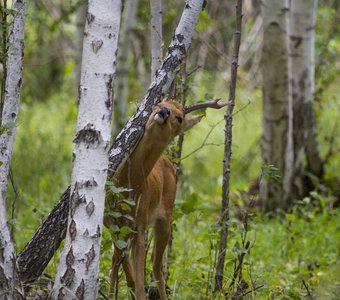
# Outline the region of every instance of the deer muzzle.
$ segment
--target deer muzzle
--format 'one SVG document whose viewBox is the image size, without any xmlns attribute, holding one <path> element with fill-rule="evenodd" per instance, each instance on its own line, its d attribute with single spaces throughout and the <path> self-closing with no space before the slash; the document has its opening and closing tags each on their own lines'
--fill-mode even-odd
<svg viewBox="0 0 340 300">
<path fill-rule="evenodd" d="M 159 111 L 156 113 L 154 118 L 157 123 L 161 124 L 165 124 L 170 114 L 170 110 L 169 109 L 165 107 L 161 107 Z"/>
</svg>

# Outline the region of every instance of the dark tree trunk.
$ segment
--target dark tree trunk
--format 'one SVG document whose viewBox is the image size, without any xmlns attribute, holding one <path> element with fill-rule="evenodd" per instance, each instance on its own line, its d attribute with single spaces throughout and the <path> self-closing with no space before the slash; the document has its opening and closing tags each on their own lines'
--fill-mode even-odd
<svg viewBox="0 0 340 300">
<path fill-rule="evenodd" d="M 70 185 L 62 195 L 59 201 L 41 225 L 31 240 L 17 257 L 17 264 L 18 262 L 20 276 L 22 280 L 27 282 L 32 281 L 41 275 L 44 270 L 65 237 L 67 225 L 70 193 Z"/>
</svg>

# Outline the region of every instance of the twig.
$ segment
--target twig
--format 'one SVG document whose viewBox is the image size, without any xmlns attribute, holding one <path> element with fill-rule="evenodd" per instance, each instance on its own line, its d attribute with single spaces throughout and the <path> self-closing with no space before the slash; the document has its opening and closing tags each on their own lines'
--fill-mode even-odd
<svg viewBox="0 0 340 300">
<path fill-rule="evenodd" d="M 211 128 L 204 139 L 201 145 L 188 154 L 184 156 L 181 158 L 179 159 L 182 161 L 187 158 L 189 157 L 201 149 L 205 146 L 219 146 L 223 145 L 223 143 L 219 144 L 213 143 L 207 143 L 207 141 L 213 131 L 218 125 L 224 121 L 223 119 L 219 121 L 211 126 Z"/>
<path fill-rule="evenodd" d="M 11 232 L 12 238 L 14 235 L 14 222 L 15 206 L 17 201 L 19 197 L 19 193 L 14 181 L 13 173 L 12 168 L 10 168 L 9 173 L 9 177 L 12 187 L 15 196 L 14 197 L 11 208 Z"/>
<path fill-rule="evenodd" d="M 99 294 L 106 300 L 110 300 L 104 293 L 100 288 L 99 290 Z"/>
<path fill-rule="evenodd" d="M 242 294 L 240 297 L 241 298 L 259 289 L 264 287 L 263 283 L 262 285 L 256 287 Z"/>
<path fill-rule="evenodd" d="M 202 67 L 203 66 L 199 65 L 197 66 L 192 70 L 189 72 L 188 71 L 187 77 L 191 76 L 193 74 L 198 71 L 198 70 L 202 68 Z"/>
<path fill-rule="evenodd" d="M 308 286 L 305 282 L 306 281 L 302 280 L 302 283 L 305 288 L 310 299 L 313 300 L 313 298 L 311 294 Z"/>
</svg>

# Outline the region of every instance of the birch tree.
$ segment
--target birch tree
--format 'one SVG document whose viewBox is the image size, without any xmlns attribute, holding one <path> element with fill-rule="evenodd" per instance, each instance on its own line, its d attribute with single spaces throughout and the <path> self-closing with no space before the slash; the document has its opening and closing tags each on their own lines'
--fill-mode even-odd
<svg viewBox="0 0 340 300">
<path fill-rule="evenodd" d="M 294 194 L 298 197 L 303 196 L 302 160 L 305 153 L 307 154 L 308 168 L 317 176 L 322 176 L 323 163 L 321 157 L 318 144 L 316 138 L 316 124 L 313 111 L 314 77 L 314 66 L 315 20 L 316 16 L 317 0 L 296 0 L 291 2 L 291 16 L 290 43 L 292 67 L 292 72 L 293 118 L 294 163 Z"/>
<path fill-rule="evenodd" d="M 113 103 L 113 84 L 115 72 L 115 55 L 119 31 L 121 4 L 121 0 L 91 0 L 88 7 L 83 46 L 83 54 L 80 89 L 79 110 L 76 130 L 74 154 L 74 163 L 71 188 L 69 213 L 65 245 L 61 255 L 52 295 L 52 299 L 96 299 L 98 291 L 99 258 L 105 201 L 105 187 L 108 164 L 108 149 L 110 141 L 112 107 Z"/>
<path fill-rule="evenodd" d="M 136 112 L 127 123 L 114 142 L 109 152 L 109 177 L 113 175 L 115 170 L 126 160 L 135 148 L 143 134 L 145 125 L 152 111 L 152 107 L 163 99 L 164 96 L 175 76 L 176 71 L 185 55 L 190 45 L 191 39 L 203 5 L 203 0 L 196 1 L 190 0 L 186 4 L 180 21 L 177 27 L 172 41 L 170 45 L 157 75 L 148 90 L 145 97 Z M 42 272 L 65 236 L 67 217 L 68 203 L 70 188 L 68 187 L 61 196 L 58 202 L 44 221 L 30 241 L 19 255 L 18 260 L 20 271 L 23 270 L 24 276 L 28 276 L 31 280 L 37 278 Z"/>
<path fill-rule="evenodd" d="M 152 81 L 157 69 L 160 67 L 162 60 L 163 53 L 162 52 L 162 0 L 150 0 L 151 18 L 151 81 Z"/>
<path fill-rule="evenodd" d="M 119 40 L 117 64 L 117 85 L 116 91 L 114 97 L 114 118 L 113 131 L 114 135 L 118 134 L 124 125 L 127 119 L 127 112 L 129 68 L 130 64 L 129 59 L 129 55 L 131 52 L 131 47 L 132 31 L 136 25 L 136 20 L 138 4 L 138 0 L 132 1 L 125 1 L 125 4 L 123 12 L 122 23 Z"/>
<path fill-rule="evenodd" d="M 14 143 L 19 106 L 20 92 L 22 80 L 23 55 L 24 47 L 24 40 L 26 13 L 26 1 L 13 0 L 12 5 L 12 13 L 9 32 L 9 41 L 7 57 L 7 69 L 5 81 L 4 96 L 1 124 L 2 133 L 0 137 L 0 159 L 1 163 L 0 170 L 0 299 L 24 299 L 24 293 L 22 285 L 18 277 L 15 251 L 10 232 L 7 224 L 5 198 L 7 190 L 8 177 Z"/>
<path fill-rule="evenodd" d="M 288 0 L 266 0 L 262 2 L 263 28 L 262 73 L 263 81 L 263 96 L 262 141 L 261 146 L 264 171 L 260 187 L 261 198 L 263 198 L 265 209 L 270 210 L 274 210 L 278 208 L 286 208 L 289 204 L 291 196 L 291 189 L 293 158 L 292 127 L 292 109 L 291 78 L 291 66 L 289 58 L 289 5 Z"/>
</svg>

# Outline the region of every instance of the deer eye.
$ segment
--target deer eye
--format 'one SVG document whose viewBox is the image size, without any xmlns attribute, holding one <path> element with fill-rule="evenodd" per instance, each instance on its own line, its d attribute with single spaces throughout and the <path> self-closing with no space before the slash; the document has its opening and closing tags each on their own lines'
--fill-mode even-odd
<svg viewBox="0 0 340 300">
<path fill-rule="evenodd" d="M 182 117 L 178 116 L 175 117 L 179 124 L 181 124 L 183 120 Z"/>
</svg>

